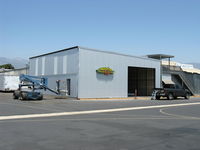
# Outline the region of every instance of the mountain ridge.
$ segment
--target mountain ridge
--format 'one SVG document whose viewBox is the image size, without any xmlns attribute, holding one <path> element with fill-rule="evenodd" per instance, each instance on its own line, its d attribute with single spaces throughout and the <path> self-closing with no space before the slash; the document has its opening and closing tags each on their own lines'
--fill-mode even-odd
<svg viewBox="0 0 200 150">
<path fill-rule="evenodd" d="M 28 63 L 28 60 L 22 58 L 16 57 L 17 58 L 12 58 L 0 57 L 0 65 L 9 64 L 11 64 L 16 68 L 14 69 L 25 68 Z"/>
<path fill-rule="evenodd" d="M 200 69 L 200 63 L 189 63 L 187 64 L 191 64 L 195 67 L 193 68 L 197 68 Z"/>
</svg>

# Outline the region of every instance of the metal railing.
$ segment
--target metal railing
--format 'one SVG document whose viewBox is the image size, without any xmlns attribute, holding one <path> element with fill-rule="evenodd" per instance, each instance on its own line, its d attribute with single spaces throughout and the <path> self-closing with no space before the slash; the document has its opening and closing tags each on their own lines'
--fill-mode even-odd
<svg viewBox="0 0 200 150">
<path fill-rule="evenodd" d="M 196 89 L 195 91 L 195 86 L 193 78 L 191 80 L 191 76 L 193 75 L 189 75 L 182 70 L 181 67 L 177 66 L 162 66 L 162 69 L 163 73 L 168 73 L 178 75 L 185 84 L 190 91 L 193 95 L 197 93 Z"/>
</svg>

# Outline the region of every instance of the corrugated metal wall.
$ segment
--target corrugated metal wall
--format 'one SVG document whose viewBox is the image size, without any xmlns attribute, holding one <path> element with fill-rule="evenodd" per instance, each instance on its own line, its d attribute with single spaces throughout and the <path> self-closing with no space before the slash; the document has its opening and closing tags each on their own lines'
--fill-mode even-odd
<svg viewBox="0 0 200 150">
<path fill-rule="evenodd" d="M 194 74 L 194 82 L 196 89 L 196 94 L 200 95 L 200 74 Z"/>
<path fill-rule="evenodd" d="M 158 89 L 160 86 L 160 61 L 143 58 L 137 57 L 128 56 L 102 52 L 98 51 L 81 48 L 79 54 L 80 52 L 80 56 L 79 61 L 80 61 L 79 80 L 79 88 L 78 97 L 81 98 L 93 98 L 116 97 L 127 97 L 128 95 L 128 66 L 137 67 L 151 68 L 155 68 L 156 72 L 155 73 L 155 77 L 156 81 L 155 85 Z M 105 76 L 106 75 L 96 73 L 96 70 L 101 67 L 109 67 L 115 71 L 113 75 Z"/>
<path fill-rule="evenodd" d="M 56 89 L 56 80 L 61 80 L 61 85 L 63 89 L 61 90 L 66 90 L 66 81 L 67 79 L 71 79 L 71 97 L 77 97 L 78 89 L 78 80 L 79 62 L 79 58 L 78 49 L 76 48 L 69 50 L 42 56 L 30 59 L 30 68 L 29 73 L 30 75 L 39 76 L 43 76 L 48 77 L 48 86 L 53 89 Z M 52 93 L 47 92 L 50 94 Z"/>
</svg>

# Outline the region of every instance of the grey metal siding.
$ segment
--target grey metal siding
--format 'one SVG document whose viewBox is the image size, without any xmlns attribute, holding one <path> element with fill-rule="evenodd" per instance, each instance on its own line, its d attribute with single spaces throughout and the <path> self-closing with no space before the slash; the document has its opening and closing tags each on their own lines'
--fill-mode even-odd
<svg viewBox="0 0 200 150">
<path fill-rule="evenodd" d="M 155 68 L 156 72 L 156 78 L 155 76 L 156 81 L 155 85 L 157 88 L 160 87 L 160 61 L 149 59 L 129 56 L 121 55 L 90 50 L 80 48 L 79 53 L 79 61 L 80 65 L 79 76 L 79 86 L 78 97 L 81 98 L 93 98 L 116 97 L 127 97 L 128 92 L 127 91 L 128 70 L 128 66 L 140 67 L 151 68 Z M 106 75 L 96 73 L 96 70 L 101 67 L 109 67 L 113 69 L 115 71 L 113 75 L 105 76 Z"/>
<path fill-rule="evenodd" d="M 61 80 L 65 85 L 66 79 L 71 79 L 71 97 L 77 97 L 78 85 L 78 80 L 79 64 L 79 60 L 78 48 L 74 48 L 66 51 L 62 51 L 58 53 L 54 53 L 47 55 L 43 55 L 40 57 L 36 57 L 30 58 L 30 66 L 29 73 L 30 75 L 43 76 L 48 77 L 48 86 L 53 89 L 56 89 L 56 80 Z M 65 88 L 64 90 L 66 90 L 66 88 L 67 87 L 62 87 Z M 48 92 L 47 92 L 47 93 L 51 94 Z"/>
<path fill-rule="evenodd" d="M 38 58 L 38 75 L 42 75 L 42 57 L 40 58 Z"/>
<path fill-rule="evenodd" d="M 56 81 L 59 80 L 60 80 L 60 88 L 63 92 L 67 90 L 67 79 L 71 79 L 71 85 L 70 89 L 71 87 L 70 95 L 68 96 L 73 97 L 78 97 L 78 74 L 67 74 L 69 75 L 65 74 L 67 75 L 46 75 L 45 77 L 49 78 L 48 79 L 48 87 L 52 88 L 52 89 L 56 90 Z M 48 91 L 44 92 L 44 93 L 52 95 L 54 93 L 52 93 Z"/>
<path fill-rule="evenodd" d="M 34 75 L 35 75 L 35 70 L 36 66 L 35 65 L 36 59 L 31 59 L 33 60 L 29 61 L 29 66 L 30 64 L 29 69 L 29 74 Z"/>
<path fill-rule="evenodd" d="M 196 89 L 196 93 L 194 93 L 199 95 L 200 93 L 200 74 L 193 74 L 194 78 L 194 84 L 196 85 L 194 85 Z"/>
<path fill-rule="evenodd" d="M 50 55 L 49 57 L 45 57 L 45 68 L 44 75 L 52 75 L 54 70 L 52 67 L 50 70 L 50 66 L 53 67 L 54 63 L 53 59 Z"/>
</svg>

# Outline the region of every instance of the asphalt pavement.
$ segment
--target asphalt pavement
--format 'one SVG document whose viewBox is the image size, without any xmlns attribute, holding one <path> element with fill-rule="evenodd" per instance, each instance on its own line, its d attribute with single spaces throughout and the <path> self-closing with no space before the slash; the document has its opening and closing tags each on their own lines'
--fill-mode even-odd
<svg viewBox="0 0 200 150">
<path fill-rule="evenodd" d="M 198 98 L 192 98 L 189 100 L 181 99 L 169 101 L 169 100 L 117 100 L 80 100 L 82 101 L 71 99 L 48 99 L 41 101 L 27 101 L 13 100 L 11 94 L 7 93 L 0 93 L 0 118 L 12 116 L 38 115 L 37 117 L 31 118 L 4 119 L 0 120 L 0 149 L 5 150 L 90 150 L 153 150 L 157 149 L 168 150 L 200 150 L 200 99 Z M 112 110 L 114 109 L 119 109 L 120 111 L 101 112 L 95 113 L 73 114 L 73 112 Z M 65 114 L 63 115 L 40 117 L 39 114 L 59 114 L 65 112 Z M 158 108 L 154 107 L 161 105 L 178 105 L 176 106 L 160 107 Z M 131 110 L 124 110 L 127 108 L 134 108 Z M 70 115 L 64 115 L 69 112 Z M 135 108 L 140 108 L 137 111 Z"/>
</svg>

